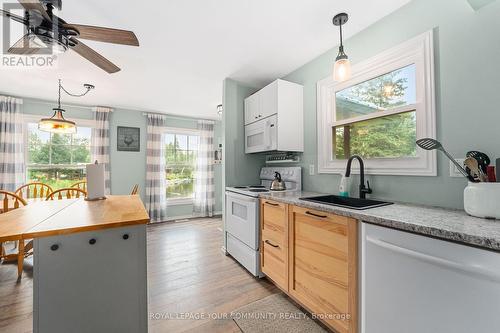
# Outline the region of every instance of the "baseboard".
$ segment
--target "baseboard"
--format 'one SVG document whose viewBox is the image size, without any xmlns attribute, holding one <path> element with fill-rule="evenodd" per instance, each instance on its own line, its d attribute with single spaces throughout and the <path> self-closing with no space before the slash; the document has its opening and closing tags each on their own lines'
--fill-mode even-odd
<svg viewBox="0 0 500 333">
<path fill-rule="evenodd" d="M 192 215 L 194 214 L 190 214 L 186 215 L 182 215 L 169 217 L 164 221 L 161 222 L 169 222 L 179 220 L 183 220 L 188 219 L 197 218 L 199 217 Z M 222 211 L 218 211 L 214 212 L 214 217 L 220 216 L 222 215 Z"/>
</svg>

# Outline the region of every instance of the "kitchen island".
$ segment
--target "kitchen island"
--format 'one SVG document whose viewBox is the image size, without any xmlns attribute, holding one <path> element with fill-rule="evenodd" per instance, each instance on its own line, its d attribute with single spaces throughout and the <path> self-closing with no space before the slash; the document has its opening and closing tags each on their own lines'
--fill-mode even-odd
<svg viewBox="0 0 500 333">
<path fill-rule="evenodd" d="M 86 201 L 82 199 L 71 199 L 56 201 L 37 202 L 5 214 L 0 215 L 0 241 L 17 240 L 21 243 L 34 238 L 34 261 L 33 276 L 34 280 L 33 325 L 34 332 L 147 332 L 147 285 L 146 228 L 149 218 L 139 196 L 108 196 L 108 199 L 99 201 Z"/>
</svg>

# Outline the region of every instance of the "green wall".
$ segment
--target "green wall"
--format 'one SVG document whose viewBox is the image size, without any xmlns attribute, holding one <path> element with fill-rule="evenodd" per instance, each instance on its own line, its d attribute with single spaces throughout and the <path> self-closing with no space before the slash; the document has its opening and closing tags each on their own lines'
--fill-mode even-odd
<svg viewBox="0 0 500 333">
<path fill-rule="evenodd" d="M 224 186 L 232 186 L 254 184 L 260 183 L 259 172 L 264 163 L 265 156 L 261 154 L 244 154 L 244 99 L 256 91 L 255 88 L 248 87 L 238 82 L 231 79 L 225 79 L 223 86 L 223 123 L 224 139 L 223 162 Z"/>
<path fill-rule="evenodd" d="M 265 159 L 265 155 L 261 154 L 244 154 L 244 99 L 256 91 L 256 89 L 251 87 L 246 86 L 234 80 L 228 78 L 223 81 L 223 117 L 222 121 L 223 143 L 223 147 L 222 188 L 229 186 L 256 184 L 260 183 L 260 168 L 264 165 Z M 224 228 L 223 237 L 224 247 L 226 247 L 225 226 L 223 222 Z M 225 205 L 222 205 L 223 217 L 224 218 Z"/>
<path fill-rule="evenodd" d="M 146 158 L 146 118 L 141 111 L 122 109 L 115 109 L 110 118 L 110 158 L 111 180 L 111 190 L 112 194 L 129 194 L 134 184 L 139 184 L 141 196 L 144 200 L 145 194 Z M 140 141 L 141 148 L 139 152 L 129 152 L 117 151 L 116 142 L 117 126 L 139 127 L 141 136 Z M 50 102 L 31 99 L 23 98 L 23 112 L 26 114 L 32 114 L 45 116 L 51 114 L 51 108 L 55 106 Z M 91 109 L 87 107 L 69 106 L 64 106 L 67 112 L 65 114 L 68 119 L 92 119 L 93 115 Z M 215 171 L 216 203 L 215 212 L 222 212 L 222 167 L 219 163 L 214 166 Z M 197 121 L 191 118 L 173 117 L 167 117 L 168 127 L 193 128 L 197 128 Z M 192 205 L 176 205 L 167 207 L 167 214 L 169 218 L 188 216 L 192 214 Z M 222 131 L 221 122 L 217 121 L 215 127 L 215 145 L 222 141 Z"/>
<path fill-rule="evenodd" d="M 435 40 L 435 66 L 437 113 L 437 137 L 454 157 L 463 157 L 467 151 L 475 149 L 483 151 L 493 159 L 500 156 L 499 132 L 500 124 L 500 79 L 500 2 L 496 1 L 475 12 L 467 0 L 414 0 L 408 4 L 349 39 L 345 41 L 345 50 L 353 63 L 362 61 L 433 28 Z M 457 208 L 463 208 L 463 190 L 466 185 L 466 179 L 449 177 L 449 162 L 440 152 L 438 158 L 438 177 L 388 176 L 367 176 L 374 191 L 372 197 L 415 203 Z M 336 46 L 283 78 L 304 85 L 304 103 L 305 151 L 303 157 L 303 186 L 305 190 L 333 193 L 338 193 L 340 176 L 329 174 L 309 176 L 309 165 L 317 165 L 316 114 L 316 82 L 331 74 L 333 62 L 337 52 Z M 351 193 L 357 193 L 358 179 L 354 178 L 351 183 Z"/>
</svg>

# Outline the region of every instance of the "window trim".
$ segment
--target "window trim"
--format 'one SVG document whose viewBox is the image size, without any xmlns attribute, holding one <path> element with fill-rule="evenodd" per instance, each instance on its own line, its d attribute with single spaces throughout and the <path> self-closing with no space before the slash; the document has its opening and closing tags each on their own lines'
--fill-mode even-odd
<svg viewBox="0 0 500 333">
<path fill-rule="evenodd" d="M 164 133 L 167 134 L 176 134 L 183 135 L 200 136 L 200 130 L 196 129 L 186 128 L 170 127 L 166 127 Z M 193 197 L 167 198 L 167 206 L 175 206 L 192 205 L 194 202 L 194 192 Z M 165 160 L 165 167 L 167 167 L 167 164 Z"/>
<path fill-rule="evenodd" d="M 406 66 L 412 64 L 416 64 L 416 103 L 411 105 L 412 111 L 415 107 L 417 118 L 417 138 L 428 137 L 436 138 L 436 127 L 434 77 L 434 65 L 433 32 L 431 30 L 358 64 L 352 66 L 352 78 L 341 83 L 335 82 L 331 76 L 317 82 L 317 133 L 318 173 L 343 173 L 346 165 L 346 160 L 333 160 L 332 131 L 334 112 L 334 100 L 336 92 L 365 81 Z M 436 151 L 426 151 L 417 148 L 417 157 L 401 158 L 365 159 L 365 170 L 367 174 L 385 175 L 437 176 Z M 383 112 L 390 114 L 402 113 L 398 108 Z M 353 173 L 359 173 L 359 167 L 356 163 L 353 167 Z M 353 122 L 351 117 L 347 123 Z M 363 120 L 359 116 L 357 121 Z"/>
<path fill-rule="evenodd" d="M 27 114 L 23 114 L 22 118 L 22 122 L 24 126 L 23 131 L 23 139 L 25 143 L 24 147 L 25 175 L 25 181 L 27 184 L 29 180 L 28 177 L 29 176 L 27 171 L 29 167 L 29 158 L 28 154 L 29 150 L 28 143 L 28 127 L 27 127 L 29 123 L 39 123 L 40 119 L 44 117 L 44 115 Z M 95 120 L 91 119 L 87 119 L 71 118 L 77 125 L 77 127 L 87 127 L 92 129 L 95 128 Z M 58 167 L 65 168 L 76 166 L 71 164 L 59 164 Z M 57 164 L 48 164 L 45 166 L 55 165 Z"/>
</svg>

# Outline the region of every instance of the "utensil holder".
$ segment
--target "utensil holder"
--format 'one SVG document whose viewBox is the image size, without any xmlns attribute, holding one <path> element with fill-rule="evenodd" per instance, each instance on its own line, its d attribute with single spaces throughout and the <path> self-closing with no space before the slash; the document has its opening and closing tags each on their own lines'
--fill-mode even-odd
<svg viewBox="0 0 500 333">
<path fill-rule="evenodd" d="M 464 191 L 464 209 L 469 215 L 482 218 L 495 219 L 500 219 L 500 183 L 486 182 L 475 183 L 469 182 Z"/>
</svg>

